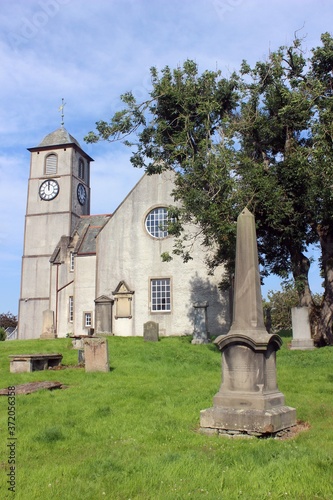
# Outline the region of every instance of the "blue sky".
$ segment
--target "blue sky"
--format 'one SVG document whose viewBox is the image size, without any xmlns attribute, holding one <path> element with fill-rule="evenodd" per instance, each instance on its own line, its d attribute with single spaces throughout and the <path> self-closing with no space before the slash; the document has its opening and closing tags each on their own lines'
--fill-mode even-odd
<svg viewBox="0 0 333 500">
<path fill-rule="evenodd" d="M 201 72 L 207 69 L 220 69 L 225 76 L 238 69 L 242 60 L 254 63 L 281 45 L 292 43 L 295 31 L 305 38 L 304 47 L 310 49 L 320 44 L 320 34 L 331 30 L 333 16 L 333 3 L 328 0 L 61 0 L 1 0 L 0 21 L 0 55 L 1 59 L 0 90 L 1 99 L 0 118 L 0 313 L 9 311 L 16 314 L 18 306 L 24 223 L 30 155 L 26 148 L 37 146 L 46 135 L 60 126 L 61 118 L 59 110 L 61 99 L 65 99 L 65 126 L 94 160 L 91 176 L 92 196 L 91 213 L 110 213 L 115 209 L 143 173 L 129 164 L 130 151 L 120 144 L 84 145 L 83 138 L 100 118 L 107 120 L 120 106 L 119 95 L 131 89 L 138 99 L 145 97 L 150 87 L 149 68 L 155 66 L 161 69 L 168 64 L 172 69 L 189 58 L 196 61 Z M 315 267 L 310 274 L 311 285 L 314 291 L 320 291 L 318 272 Z M 279 279 L 268 279 L 262 293 L 278 288 Z"/>
</svg>

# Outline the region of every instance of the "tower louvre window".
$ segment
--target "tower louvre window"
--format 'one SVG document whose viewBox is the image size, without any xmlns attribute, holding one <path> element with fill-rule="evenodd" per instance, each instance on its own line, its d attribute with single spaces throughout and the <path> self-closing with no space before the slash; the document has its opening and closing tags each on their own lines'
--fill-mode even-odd
<svg viewBox="0 0 333 500">
<path fill-rule="evenodd" d="M 79 178 L 83 179 L 83 181 L 85 177 L 84 175 L 85 171 L 84 173 L 84 163 L 82 159 L 80 159 L 79 162 Z"/>
<path fill-rule="evenodd" d="M 55 175 L 57 172 L 57 155 L 55 154 L 51 154 L 46 157 L 45 166 L 45 174 L 48 175 Z"/>
</svg>

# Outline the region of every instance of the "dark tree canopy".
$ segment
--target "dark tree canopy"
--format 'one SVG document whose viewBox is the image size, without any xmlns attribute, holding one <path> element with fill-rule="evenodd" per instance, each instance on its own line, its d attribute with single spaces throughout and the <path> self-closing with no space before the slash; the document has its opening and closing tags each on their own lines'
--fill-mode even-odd
<svg viewBox="0 0 333 500">
<path fill-rule="evenodd" d="M 11 313 L 9 312 L 5 313 L 1 313 L 0 316 L 0 327 L 4 328 L 5 329 L 9 327 L 14 327 L 14 329 L 17 325 L 17 317 Z"/>
<path fill-rule="evenodd" d="M 333 323 L 333 153 L 332 145 L 333 131 L 332 119 L 333 101 L 333 38 L 326 32 L 321 38 L 322 46 L 313 49 L 312 55 L 303 53 L 301 40 L 296 38 L 290 46 L 283 46 L 271 53 L 266 61 L 260 61 L 252 68 L 244 61 L 240 69 L 226 78 L 218 71 L 204 71 L 201 75 L 194 61 L 186 61 L 183 66 L 172 70 L 168 66 L 160 72 L 151 67 L 152 89 L 147 100 L 138 104 L 130 91 L 123 95 L 124 109 L 114 114 L 109 122 L 97 121 L 97 133 L 90 132 L 86 138 L 87 142 L 123 140 L 133 150 L 131 161 L 135 167 L 144 167 L 148 174 L 158 173 L 166 169 L 172 169 L 177 173 L 174 197 L 180 204 L 170 209 L 171 219 L 171 231 L 176 237 L 175 253 L 182 254 L 185 260 L 191 258 L 185 227 L 188 222 L 197 224 L 204 244 L 210 249 L 208 263 L 212 268 L 221 263 L 225 264 L 227 281 L 233 268 L 236 217 L 246 205 L 256 216 L 259 251 L 264 274 L 274 273 L 282 277 L 292 274 L 299 294 L 300 304 L 314 306 L 308 282 L 309 261 L 305 255 L 309 245 L 318 244 L 321 249 L 321 264 L 325 290 L 323 302 L 316 314 L 317 321 L 313 325 L 318 343 L 333 343 L 332 327 Z"/>
</svg>

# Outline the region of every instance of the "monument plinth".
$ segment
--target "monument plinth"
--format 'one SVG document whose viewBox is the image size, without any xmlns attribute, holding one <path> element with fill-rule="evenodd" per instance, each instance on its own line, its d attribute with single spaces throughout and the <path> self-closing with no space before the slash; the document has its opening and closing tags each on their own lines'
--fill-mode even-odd
<svg viewBox="0 0 333 500">
<path fill-rule="evenodd" d="M 265 328 L 261 292 L 255 224 L 254 216 L 245 208 L 237 219 L 237 232 L 233 322 L 228 334 L 219 336 L 215 341 L 222 354 L 222 383 L 219 391 L 213 399 L 213 407 L 202 411 L 200 415 L 200 430 L 208 433 L 217 432 L 222 433 L 235 432 L 258 435 L 273 434 L 296 425 L 296 409 L 284 405 L 284 395 L 278 390 L 276 374 L 276 352 L 282 345 L 281 338 L 275 334 L 269 334 Z"/>
</svg>

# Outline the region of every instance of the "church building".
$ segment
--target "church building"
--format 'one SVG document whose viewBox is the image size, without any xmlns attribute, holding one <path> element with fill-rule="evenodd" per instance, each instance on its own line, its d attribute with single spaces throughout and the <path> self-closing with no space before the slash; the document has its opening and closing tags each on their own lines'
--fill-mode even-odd
<svg viewBox="0 0 333 500">
<path fill-rule="evenodd" d="M 86 335 L 93 333 L 126 336 L 143 336 L 143 325 L 150 320 L 158 323 L 160 336 L 185 335 L 193 334 L 197 309 L 202 308 L 209 334 L 216 336 L 227 331 L 229 324 L 229 296 L 220 292 L 221 269 L 217 269 L 214 275 L 208 275 L 205 259 L 207 250 L 198 239 L 193 239 L 191 254 L 193 259 L 184 264 L 179 255 L 167 262 L 162 261 L 161 254 L 172 251 L 174 240 L 167 232 L 168 207 L 174 204 L 172 193 L 175 176 L 173 171 L 143 176 L 112 214 L 90 215 L 90 180 L 92 159 L 62 125 L 43 139 L 39 146 L 30 148 L 31 155 L 24 237 L 18 328 L 18 339 L 49 338 Z"/>
</svg>

